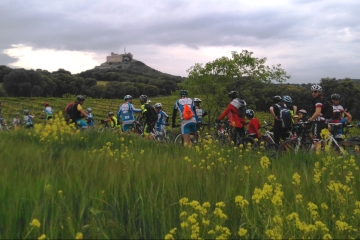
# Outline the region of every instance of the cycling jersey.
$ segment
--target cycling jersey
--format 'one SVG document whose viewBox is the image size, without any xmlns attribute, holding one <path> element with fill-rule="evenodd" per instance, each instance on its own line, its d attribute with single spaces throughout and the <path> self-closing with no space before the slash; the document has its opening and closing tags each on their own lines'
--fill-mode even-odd
<svg viewBox="0 0 360 240">
<path fill-rule="evenodd" d="M 118 111 L 117 116 L 118 121 L 120 121 L 120 114 L 121 116 L 122 123 L 123 125 L 128 124 L 132 124 L 135 120 L 133 112 L 134 113 L 140 113 L 141 111 L 141 109 L 135 109 L 133 105 L 129 102 L 125 102 L 120 106 Z"/>
</svg>

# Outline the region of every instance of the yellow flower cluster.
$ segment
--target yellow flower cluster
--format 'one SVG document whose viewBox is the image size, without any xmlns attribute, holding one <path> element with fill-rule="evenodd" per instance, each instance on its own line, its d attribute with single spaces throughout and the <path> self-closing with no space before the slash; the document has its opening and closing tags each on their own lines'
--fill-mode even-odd
<svg viewBox="0 0 360 240">
<path fill-rule="evenodd" d="M 282 191 L 282 185 L 277 183 L 270 184 L 266 183 L 265 183 L 263 187 L 263 189 L 255 188 L 254 193 L 251 199 L 257 203 L 260 203 L 262 199 L 270 199 L 272 204 L 275 206 L 281 206 L 282 204 L 282 199 L 284 194 Z"/>
<path fill-rule="evenodd" d="M 38 228 L 40 228 L 41 224 L 40 223 L 37 219 L 33 219 L 30 224 L 30 226 Z"/>
<path fill-rule="evenodd" d="M 35 124 L 34 127 L 35 131 L 34 135 L 40 137 L 40 142 L 48 141 L 52 140 L 57 142 L 58 141 L 63 142 L 63 141 L 65 137 L 69 137 L 80 132 L 77 130 L 74 124 L 72 124 L 68 125 L 62 115 L 62 114 L 61 110 L 58 114 L 56 114 L 54 118 L 50 119 L 50 121 L 46 124 Z"/>
<path fill-rule="evenodd" d="M 352 189 L 346 185 L 339 182 L 336 182 L 334 181 L 332 179 L 327 187 L 327 191 L 332 194 L 336 196 L 334 197 L 339 201 L 337 202 L 343 203 L 346 201 L 345 196 L 353 194 L 354 193 L 350 190 Z"/>
<path fill-rule="evenodd" d="M 268 157 L 264 156 L 262 158 L 261 156 L 260 163 L 262 168 L 264 169 L 268 168 L 268 167 L 271 163 Z"/>
<path fill-rule="evenodd" d="M 235 201 L 236 205 L 238 205 L 242 210 L 245 206 L 249 205 L 249 202 L 241 196 L 240 195 L 235 197 Z"/>
</svg>

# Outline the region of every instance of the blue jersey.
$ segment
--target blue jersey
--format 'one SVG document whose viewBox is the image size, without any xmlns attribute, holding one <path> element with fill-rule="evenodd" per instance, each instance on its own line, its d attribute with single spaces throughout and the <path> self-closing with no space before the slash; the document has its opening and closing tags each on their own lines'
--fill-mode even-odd
<svg viewBox="0 0 360 240">
<path fill-rule="evenodd" d="M 156 129 L 157 131 L 161 131 L 163 127 L 166 124 L 167 120 L 169 117 L 164 111 L 160 110 L 158 113 L 158 121 L 156 123 Z"/>
<path fill-rule="evenodd" d="M 174 109 L 178 110 L 180 114 L 180 117 L 182 121 L 182 123 L 193 122 L 197 123 L 196 122 L 196 114 L 194 110 L 194 103 L 192 99 L 188 98 L 182 98 L 178 100 L 177 100 L 174 105 Z M 193 113 L 193 115 L 195 116 L 188 120 L 184 120 L 182 117 L 182 114 L 184 110 L 184 106 L 186 105 L 189 105 L 190 108 Z"/>
<path fill-rule="evenodd" d="M 95 123 L 94 118 L 92 113 L 89 113 L 87 114 L 88 116 L 87 122 L 88 126 L 92 126 L 90 127 L 94 126 Z"/>
<path fill-rule="evenodd" d="M 134 113 L 139 113 L 143 110 L 139 109 L 135 109 L 133 105 L 129 102 L 122 104 L 119 108 L 117 115 L 117 118 L 119 122 L 120 120 L 120 116 L 121 114 L 121 119 L 123 124 L 132 124 L 134 121 L 135 120 L 133 112 Z"/>
<path fill-rule="evenodd" d="M 334 127 L 336 126 L 331 126 L 331 131 L 335 139 L 336 138 L 342 138 L 343 133 L 344 135 L 343 125 L 347 122 L 347 118 L 345 117 L 338 120 L 334 120 L 331 118 L 329 119 L 329 123 L 341 123 L 341 125 Z"/>
<path fill-rule="evenodd" d="M 197 123 L 198 123 L 202 122 L 202 118 L 205 112 L 202 108 L 198 107 L 195 107 L 196 119 Z"/>
</svg>

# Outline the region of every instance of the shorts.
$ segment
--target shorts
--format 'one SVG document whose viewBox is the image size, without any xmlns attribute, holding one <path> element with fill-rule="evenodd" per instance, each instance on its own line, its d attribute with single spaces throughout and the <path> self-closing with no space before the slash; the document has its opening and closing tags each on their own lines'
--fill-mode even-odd
<svg viewBox="0 0 360 240">
<path fill-rule="evenodd" d="M 83 119 L 78 119 L 75 121 L 78 127 L 83 128 L 87 128 L 88 125 L 87 124 Z"/>
<path fill-rule="evenodd" d="M 182 123 L 181 126 L 181 130 L 182 134 L 188 134 L 197 132 L 197 130 L 196 123 L 194 122 L 185 122 L 187 123 Z"/>
<path fill-rule="evenodd" d="M 314 141 L 318 141 L 321 140 L 321 136 L 320 134 L 322 129 L 327 128 L 327 126 L 326 122 L 322 121 L 315 121 L 314 123 L 313 121 L 313 126 L 312 130 L 313 138 Z"/>
<path fill-rule="evenodd" d="M 124 124 L 123 127 L 123 132 L 125 132 L 134 127 L 134 126 L 133 122 L 132 124 Z"/>
</svg>

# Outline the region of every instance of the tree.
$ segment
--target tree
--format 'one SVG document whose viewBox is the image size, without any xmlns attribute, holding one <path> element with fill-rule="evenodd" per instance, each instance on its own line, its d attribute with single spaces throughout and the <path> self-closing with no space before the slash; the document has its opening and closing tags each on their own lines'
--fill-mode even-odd
<svg viewBox="0 0 360 240">
<path fill-rule="evenodd" d="M 244 89 L 248 92 L 243 91 L 243 93 L 249 96 L 253 96 L 256 89 L 252 89 L 253 83 L 258 82 L 269 83 L 273 82 L 282 83 L 290 78 L 282 68 L 280 64 L 272 67 L 265 65 L 267 58 L 260 59 L 253 57 L 253 53 L 243 49 L 242 53 L 232 52 L 231 58 L 223 57 L 217 59 L 204 65 L 197 63 L 188 70 L 188 77 L 181 85 L 182 88 L 189 90 L 191 94 L 197 97 L 201 96 L 204 109 L 208 112 L 208 117 L 209 121 L 213 121 L 220 113 L 220 106 L 224 107 L 228 103 L 227 92 L 235 86 L 237 86 L 235 90 L 239 91 Z M 244 83 L 246 84 L 244 88 Z"/>
<path fill-rule="evenodd" d="M 9 96 L 21 96 L 30 97 L 31 93 L 30 88 L 31 90 L 31 84 L 30 79 L 27 73 L 24 69 L 18 69 L 12 71 L 7 75 L 4 78 L 3 87 L 6 92 Z"/>
</svg>

